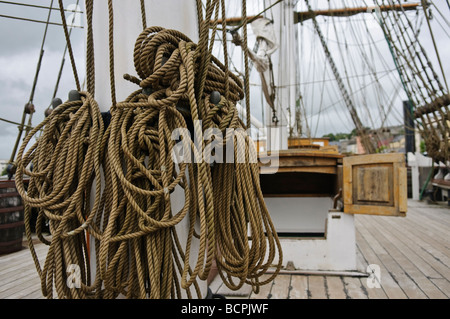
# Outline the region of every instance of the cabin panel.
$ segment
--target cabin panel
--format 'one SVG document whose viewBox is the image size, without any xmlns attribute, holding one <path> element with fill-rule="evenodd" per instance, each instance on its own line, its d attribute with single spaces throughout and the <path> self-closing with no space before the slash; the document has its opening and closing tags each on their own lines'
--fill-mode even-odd
<svg viewBox="0 0 450 319">
<path fill-rule="evenodd" d="M 344 212 L 351 214 L 363 214 L 393 216 L 405 216 L 407 209 L 407 188 L 405 158 L 403 154 L 376 154 L 372 155 L 368 155 L 348 157 L 343 159 L 343 190 Z"/>
</svg>

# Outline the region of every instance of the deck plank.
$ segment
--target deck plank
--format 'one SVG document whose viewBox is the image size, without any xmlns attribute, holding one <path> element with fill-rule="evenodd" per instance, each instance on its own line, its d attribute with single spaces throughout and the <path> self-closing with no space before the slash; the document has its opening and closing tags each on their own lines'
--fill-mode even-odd
<svg viewBox="0 0 450 319">
<path fill-rule="evenodd" d="M 424 220 L 419 221 L 415 221 L 410 219 L 404 221 L 406 222 L 402 226 L 406 228 L 413 229 L 416 231 L 415 235 L 419 236 L 423 240 L 428 243 L 440 249 L 445 256 L 450 257 L 450 243 L 449 238 L 447 238 L 446 234 L 450 233 L 450 229 L 440 228 L 434 228 L 428 223 Z"/>
<path fill-rule="evenodd" d="M 289 294 L 289 298 L 292 299 L 308 299 L 308 277 L 303 275 L 292 275 L 291 278 L 291 282 L 290 284 L 292 288 L 291 289 Z"/>
<path fill-rule="evenodd" d="M 380 220 L 375 220 L 374 223 L 379 222 L 380 227 L 384 227 L 386 231 L 384 233 L 387 239 L 389 239 L 393 246 L 394 246 L 406 256 L 414 265 L 418 267 L 423 274 L 427 277 L 438 278 L 442 277 L 432 266 L 435 260 L 422 258 L 422 257 L 417 251 L 417 245 L 413 242 L 409 240 L 404 235 L 401 230 L 397 229 L 387 222 L 383 222 Z"/>
<path fill-rule="evenodd" d="M 357 244 L 363 255 L 365 259 L 369 265 L 376 264 L 380 266 L 381 276 L 382 280 L 381 287 L 388 297 L 390 299 L 406 299 L 407 297 L 396 281 L 393 279 L 391 275 L 367 241 L 359 229 L 357 229 L 356 236 L 357 240 Z"/>
<path fill-rule="evenodd" d="M 450 298 L 450 282 L 448 279 L 442 278 L 431 278 L 430 280 L 448 297 L 446 298 Z"/>
<path fill-rule="evenodd" d="M 329 299 L 346 299 L 347 297 L 347 293 L 346 295 L 344 284 L 341 276 L 328 276 L 327 278 L 326 276 L 326 281 Z"/>
<path fill-rule="evenodd" d="M 288 299 L 289 293 L 291 289 L 291 275 L 287 275 L 283 274 L 284 275 L 279 275 L 274 279 L 272 288 L 271 293 L 271 298 L 276 299 Z"/>
<path fill-rule="evenodd" d="M 404 243 L 407 246 L 417 255 L 432 267 L 438 274 L 432 273 L 426 275 L 436 278 L 442 277 L 450 280 L 450 271 L 449 264 L 443 263 L 435 249 L 433 243 L 427 243 L 425 239 L 420 236 L 415 230 L 403 227 L 394 223 L 390 223 L 386 221 L 384 226 L 391 229 L 391 233 L 396 234 L 399 241 Z M 422 268 L 423 271 L 427 270 L 427 268 Z"/>
<path fill-rule="evenodd" d="M 381 219 L 371 220 L 374 226 L 380 226 L 373 228 L 375 232 L 378 232 L 380 242 L 389 253 L 397 262 L 403 270 L 426 295 L 429 299 L 444 299 L 448 297 L 438 289 L 433 282 L 429 280 L 421 270 L 421 266 L 426 266 L 426 263 L 422 262 L 416 258 L 406 249 L 399 249 L 397 241 L 388 230 L 388 226 Z M 411 259 L 416 261 L 414 263 Z"/>
<path fill-rule="evenodd" d="M 309 298 L 312 299 L 328 299 L 325 286 L 325 280 L 324 276 L 319 276 L 316 275 L 312 276 L 308 276 L 308 284 Z"/>
<path fill-rule="evenodd" d="M 361 282 L 360 278 L 352 277 L 343 277 L 343 281 L 345 285 L 345 290 L 347 295 L 349 299 L 368 299 L 368 296 L 366 291 L 365 293 L 365 289 Z"/>
<path fill-rule="evenodd" d="M 412 205 L 409 206 L 409 211 L 414 212 L 414 218 L 422 216 L 426 218 L 426 223 L 436 223 L 440 225 L 445 225 L 450 228 L 450 223 L 449 216 L 450 212 L 448 206 L 444 207 L 439 205 L 428 204 L 417 202 L 410 202 Z"/>
<path fill-rule="evenodd" d="M 15 281 L 4 284 L 0 284 L 0 299 L 4 299 L 13 294 L 18 292 L 19 291 L 24 290 L 35 285 L 40 283 L 40 280 L 38 276 L 37 277 L 35 273 L 27 273 L 29 274 L 23 276 L 20 278 L 15 280 Z"/>
<path fill-rule="evenodd" d="M 322 299 L 326 298 L 335 299 L 352 298 L 356 299 L 413 298 L 450 298 L 450 227 L 450 209 L 415 201 L 408 201 L 408 212 L 406 218 L 355 215 L 357 254 L 357 269 L 364 272 L 369 264 L 378 264 L 381 269 L 381 288 L 368 288 L 367 278 L 293 274 L 281 274 L 272 282 L 261 287 L 258 295 L 244 288 L 241 292 L 225 292 L 227 298 L 278 299 Z M 40 282 L 29 248 L 25 247 L 17 252 L 0 256 L 0 298 L 43 299 Z M 45 259 L 48 246 L 36 243 L 36 250 L 42 265 Z M 214 280 L 210 287 L 214 293 L 226 290 L 223 283 Z M 271 275 L 266 275 L 261 280 Z"/>
<path fill-rule="evenodd" d="M 380 287 L 373 287 L 372 285 L 370 288 L 367 282 L 367 281 L 371 279 L 368 278 L 361 278 L 361 284 L 363 288 L 366 291 L 368 300 L 369 299 L 388 299 L 388 297 L 386 293 L 381 286 L 380 284 Z"/>
<path fill-rule="evenodd" d="M 366 218 L 360 218 L 362 219 L 357 219 L 358 227 L 365 231 L 365 236 L 372 244 L 373 248 L 379 257 L 384 266 L 388 269 L 391 275 L 406 294 L 408 298 L 419 299 L 428 298 L 418 287 L 415 283 L 405 272 L 398 263 L 389 253 L 382 245 L 383 238 L 376 232 L 374 228 L 368 229 L 365 223 L 368 223 Z M 384 277 L 381 277 L 382 282 Z"/>
<path fill-rule="evenodd" d="M 432 208 L 432 205 L 431 208 L 420 210 L 415 207 L 411 207 L 410 211 L 410 215 L 406 222 L 410 223 L 414 223 L 416 228 L 422 232 L 426 233 L 432 237 L 439 236 L 443 243 L 445 243 L 447 247 L 450 245 L 450 238 L 444 235 L 450 231 L 450 225 L 448 224 L 450 221 L 450 209 L 443 210 L 438 208 Z"/>
<path fill-rule="evenodd" d="M 23 295 L 12 295 L 6 298 L 11 299 L 45 299 L 45 298 L 42 294 L 42 292 L 40 286 L 36 285 L 36 290 L 34 290 L 34 287 L 24 291 Z"/>
</svg>

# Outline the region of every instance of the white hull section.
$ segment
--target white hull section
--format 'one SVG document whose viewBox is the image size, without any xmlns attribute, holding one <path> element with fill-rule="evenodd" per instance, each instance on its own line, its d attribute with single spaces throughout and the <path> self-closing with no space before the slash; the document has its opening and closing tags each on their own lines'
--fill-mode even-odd
<svg viewBox="0 0 450 319">
<path fill-rule="evenodd" d="M 306 237 L 294 236 L 288 237 L 280 236 L 280 242 L 282 247 L 284 268 L 292 262 L 296 270 L 341 271 L 357 271 L 356 254 L 356 246 L 354 216 L 330 209 L 332 200 L 328 198 L 264 198 L 277 231 L 281 235 L 288 233 L 324 233 L 324 237 Z"/>
</svg>

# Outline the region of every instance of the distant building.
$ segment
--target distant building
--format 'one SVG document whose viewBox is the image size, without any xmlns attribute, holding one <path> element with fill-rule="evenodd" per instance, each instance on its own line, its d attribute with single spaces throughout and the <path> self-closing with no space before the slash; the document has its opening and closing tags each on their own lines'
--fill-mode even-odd
<svg viewBox="0 0 450 319">
<path fill-rule="evenodd" d="M 403 124 L 398 126 L 388 127 L 381 130 L 370 132 L 371 136 L 378 135 L 378 139 L 377 152 L 384 153 L 390 152 L 394 152 L 405 153 L 405 136 Z M 338 143 L 339 152 L 343 154 L 364 154 L 365 152 L 360 137 L 353 137 L 349 139 L 340 140 Z"/>
</svg>

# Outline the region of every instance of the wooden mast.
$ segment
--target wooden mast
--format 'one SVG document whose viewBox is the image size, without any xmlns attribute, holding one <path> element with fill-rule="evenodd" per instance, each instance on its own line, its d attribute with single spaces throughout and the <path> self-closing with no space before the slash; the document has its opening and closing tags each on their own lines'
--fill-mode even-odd
<svg viewBox="0 0 450 319">
<path fill-rule="evenodd" d="M 417 3 L 417 4 L 388 5 L 376 7 L 359 7 L 339 9 L 320 10 L 299 12 L 294 12 L 294 23 L 299 23 L 311 19 L 316 16 L 320 16 L 345 17 L 351 16 L 362 13 L 368 13 L 372 12 L 376 10 L 381 12 L 392 11 L 410 11 L 415 10 L 421 5 Z"/>
</svg>

